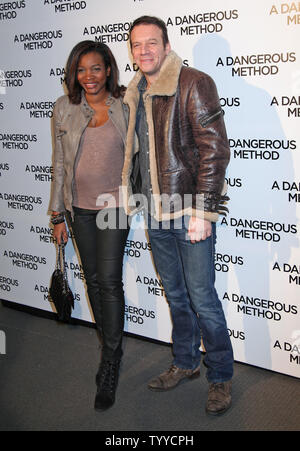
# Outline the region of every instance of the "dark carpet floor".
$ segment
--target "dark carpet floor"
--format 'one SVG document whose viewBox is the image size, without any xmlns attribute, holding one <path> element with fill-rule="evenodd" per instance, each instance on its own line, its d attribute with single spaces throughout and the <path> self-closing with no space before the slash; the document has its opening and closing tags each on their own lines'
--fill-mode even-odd
<svg viewBox="0 0 300 451">
<path fill-rule="evenodd" d="M 300 383 L 298 379 L 235 362 L 235 374 L 233 388 L 233 407 L 221 417 L 209 417 L 204 410 L 207 394 L 207 383 L 203 366 L 201 378 L 180 386 L 175 390 L 164 393 L 153 393 L 147 389 L 147 381 L 167 368 L 171 361 L 171 350 L 169 346 L 151 342 L 128 336 L 124 337 L 124 353 L 116 404 L 108 411 L 98 414 L 93 408 L 95 389 L 95 378 L 100 358 L 99 344 L 95 329 L 81 325 L 65 325 L 4 306 L 0 303 L 0 331 L 6 335 L 6 353 L 0 356 L 0 431 L 194 431 L 300 431 Z"/>
</svg>

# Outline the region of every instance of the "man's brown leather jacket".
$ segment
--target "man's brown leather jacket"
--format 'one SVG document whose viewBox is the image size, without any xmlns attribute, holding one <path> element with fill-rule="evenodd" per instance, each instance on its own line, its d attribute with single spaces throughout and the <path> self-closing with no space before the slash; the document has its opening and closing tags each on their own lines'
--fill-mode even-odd
<svg viewBox="0 0 300 451">
<path fill-rule="evenodd" d="M 195 69 L 183 67 L 181 59 L 172 51 L 164 62 L 157 80 L 145 93 L 144 101 L 149 132 L 149 151 L 151 182 L 151 187 L 155 203 L 156 220 L 170 219 L 188 214 L 214 221 L 218 220 L 218 215 L 227 209 L 222 205 L 226 199 L 225 173 L 230 157 L 230 153 L 223 115 L 215 83 L 208 75 Z M 124 195 L 127 199 L 128 214 L 135 212 L 135 205 L 131 197 L 134 190 L 133 183 L 134 155 L 138 150 L 135 145 L 135 125 L 139 96 L 138 84 L 144 74 L 138 72 L 128 86 L 124 101 L 129 107 L 130 113 L 123 176 Z M 166 215 L 160 201 L 160 194 L 174 195 L 179 194 L 182 198 L 188 194 L 192 200 L 190 204 L 170 202 L 170 215 Z"/>
</svg>

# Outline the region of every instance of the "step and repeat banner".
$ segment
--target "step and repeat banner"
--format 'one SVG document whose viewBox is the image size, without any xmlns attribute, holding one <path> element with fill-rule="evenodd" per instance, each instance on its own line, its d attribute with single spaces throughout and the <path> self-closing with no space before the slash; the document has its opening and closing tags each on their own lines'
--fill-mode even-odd
<svg viewBox="0 0 300 451">
<path fill-rule="evenodd" d="M 0 5 L 0 227 L 0 298 L 47 311 L 55 310 L 48 296 L 49 281 L 55 265 L 56 251 L 49 222 L 48 208 L 53 170 L 51 127 L 52 112 L 56 99 L 64 93 L 65 64 L 70 51 L 77 42 L 88 39 L 106 43 L 114 53 L 120 70 L 120 80 L 126 86 L 134 75 L 136 68 L 131 59 L 128 42 L 128 30 L 133 19 L 145 14 L 160 16 L 167 24 L 172 48 L 181 56 L 184 65 L 194 67 L 211 75 L 216 82 L 224 111 L 231 152 L 231 162 L 227 173 L 230 201 L 230 214 L 219 221 L 216 259 L 217 289 L 226 315 L 236 360 L 300 378 L 300 223 L 300 6 L 299 2 L 276 0 L 253 1 L 223 0 L 200 1 L 196 0 L 113 0 L 104 3 L 98 0 L 25 0 L 11 1 L 1 0 Z M 143 215 L 137 215 L 133 221 L 124 256 L 124 279 L 126 294 L 126 332 L 171 343 L 171 321 L 161 282 L 153 266 L 150 246 L 143 228 Z M 73 317 L 90 322 L 94 322 L 87 297 L 81 264 L 70 239 L 66 251 L 69 280 L 76 299 Z"/>
</svg>

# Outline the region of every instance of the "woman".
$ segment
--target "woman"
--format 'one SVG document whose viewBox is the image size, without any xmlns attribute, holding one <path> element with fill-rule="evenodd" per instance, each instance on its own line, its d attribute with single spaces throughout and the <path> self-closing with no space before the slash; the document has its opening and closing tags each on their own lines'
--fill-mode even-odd
<svg viewBox="0 0 300 451">
<path fill-rule="evenodd" d="M 122 342 L 124 322 L 124 296 L 122 278 L 122 269 L 124 250 L 128 233 L 128 225 L 119 194 L 127 123 L 125 107 L 121 101 L 126 89 L 118 85 L 119 73 L 114 56 L 106 45 L 92 41 L 84 41 L 77 44 L 72 50 L 67 63 L 66 80 L 68 95 L 60 97 L 56 102 L 53 115 L 55 138 L 54 161 L 54 181 L 50 207 L 54 229 L 54 236 L 59 244 L 68 239 L 65 221 L 66 215 L 71 226 L 80 256 L 87 285 L 87 289 L 97 328 L 102 336 L 102 358 L 96 378 L 97 388 L 95 403 L 95 410 L 105 410 L 114 404 L 122 350 Z M 103 199 L 109 199 L 114 208 L 109 217 L 117 218 L 112 227 L 100 228 L 99 214 L 106 204 Z"/>
</svg>

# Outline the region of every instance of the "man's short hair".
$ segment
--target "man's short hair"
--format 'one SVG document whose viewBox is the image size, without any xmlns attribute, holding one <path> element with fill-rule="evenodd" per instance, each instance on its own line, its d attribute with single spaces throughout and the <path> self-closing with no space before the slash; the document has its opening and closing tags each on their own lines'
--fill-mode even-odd
<svg viewBox="0 0 300 451">
<path fill-rule="evenodd" d="M 134 27 L 140 25 L 155 25 L 161 29 L 164 47 L 169 43 L 168 33 L 166 25 L 164 21 L 158 18 L 153 16 L 149 16 L 145 15 L 138 18 L 133 22 L 131 26 L 129 31 L 130 41 L 130 46 L 131 44 L 131 34 Z"/>
</svg>

